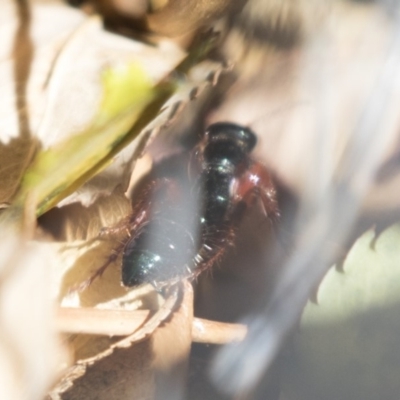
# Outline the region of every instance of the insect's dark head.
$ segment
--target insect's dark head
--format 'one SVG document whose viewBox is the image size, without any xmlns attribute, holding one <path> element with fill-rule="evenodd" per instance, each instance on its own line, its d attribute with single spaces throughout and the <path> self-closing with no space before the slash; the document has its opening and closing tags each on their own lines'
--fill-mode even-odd
<svg viewBox="0 0 400 400">
<path fill-rule="evenodd" d="M 255 134 L 248 128 L 232 123 L 222 122 L 220 123 L 216 123 L 209 126 L 206 132 L 206 140 L 209 142 L 234 142 L 242 151 L 246 153 L 250 153 L 256 145 L 257 139 Z"/>
</svg>

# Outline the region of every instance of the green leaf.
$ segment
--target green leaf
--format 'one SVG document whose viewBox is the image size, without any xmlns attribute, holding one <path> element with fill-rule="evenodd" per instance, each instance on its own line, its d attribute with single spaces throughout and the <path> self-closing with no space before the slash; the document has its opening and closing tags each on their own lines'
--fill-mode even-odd
<svg viewBox="0 0 400 400">
<path fill-rule="evenodd" d="M 164 97 L 162 90 L 153 86 L 140 65 L 134 64 L 126 67 L 105 71 L 103 79 L 103 100 L 100 108 L 90 127 L 46 150 L 39 151 L 33 163 L 24 176 L 21 187 L 16 199 L 16 204 L 21 205 L 28 201 L 35 202 L 37 215 L 41 214 L 72 192 L 86 180 L 107 165 L 122 141 L 126 140 L 128 135 L 131 141 L 141 129 L 130 130 L 146 107 L 159 96 Z"/>
<path fill-rule="evenodd" d="M 345 260 L 342 271 L 333 268 L 327 273 L 318 290 L 318 304 L 309 302 L 302 317 L 299 331 L 295 336 L 284 366 L 284 384 L 285 400 L 303 400 L 347 399 L 358 400 L 395 399 L 399 397 L 400 387 L 400 224 L 395 224 L 377 236 L 373 230 L 368 231 L 358 239 Z"/>
</svg>

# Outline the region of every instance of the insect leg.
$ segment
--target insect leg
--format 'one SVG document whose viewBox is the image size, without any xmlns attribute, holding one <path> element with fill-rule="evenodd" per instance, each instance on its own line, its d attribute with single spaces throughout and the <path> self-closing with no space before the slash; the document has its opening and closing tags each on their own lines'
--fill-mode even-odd
<svg viewBox="0 0 400 400">
<path fill-rule="evenodd" d="M 205 239 L 198 252 L 194 259 L 194 269 L 191 277 L 194 279 L 198 277 L 202 272 L 211 268 L 215 264 L 221 260 L 225 253 L 227 248 L 233 244 L 235 236 L 235 227 L 230 227 L 223 231 L 219 232 L 218 237 L 211 235 L 209 236 L 214 236 L 212 240 L 210 239 Z"/>
<path fill-rule="evenodd" d="M 112 253 L 102 265 L 97 269 L 83 282 L 73 289 L 81 291 L 84 290 L 96 279 L 101 276 L 110 265 L 116 260 L 127 244 L 132 238 L 135 238 L 139 231 L 146 225 L 149 220 L 153 199 L 157 196 L 157 192 L 163 190 L 167 189 L 167 195 L 171 195 L 174 190 L 174 187 L 171 188 L 171 181 L 166 178 L 159 178 L 149 183 L 142 192 L 136 204 L 134 205 L 132 213 L 118 222 L 114 226 L 103 228 L 98 239 L 103 239 L 109 236 L 113 236 L 118 234 L 125 233 L 125 236 L 117 247 L 113 249 Z"/>
<path fill-rule="evenodd" d="M 102 276 L 102 275 L 105 271 L 118 257 L 121 251 L 122 251 L 126 244 L 124 241 L 121 245 L 114 249 L 112 253 L 107 259 L 105 263 L 99 268 L 94 271 L 89 277 L 79 284 L 74 286 L 70 289 L 70 292 L 74 292 L 76 291 L 81 292 L 85 290 L 92 284 L 94 280 Z"/>
</svg>

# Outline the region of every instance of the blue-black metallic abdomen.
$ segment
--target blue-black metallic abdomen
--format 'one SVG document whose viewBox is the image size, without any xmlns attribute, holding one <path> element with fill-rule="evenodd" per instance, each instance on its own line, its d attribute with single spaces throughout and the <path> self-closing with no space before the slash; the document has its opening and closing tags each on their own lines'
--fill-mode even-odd
<svg viewBox="0 0 400 400">
<path fill-rule="evenodd" d="M 146 282 L 153 282 L 169 280 L 176 276 L 182 275 L 185 271 L 185 267 L 189 262 L 196 251 L 196 245 L 195 240 L 191 232 L 170 219 L 163 219 L 155 218 L 146 225 L 139 233 L 136 237 L 131 238 L 126 247 L 123 256 L 122 281 L 125 286 L 134 286 Z"/>
<path fill-rule="evenodd" d="M 124 250 L 122 265 L 122 281 L 125 286 L 135 286 L 144 283 L 151 283 L 156 287 L 158 282 L 163 282 L 193 274 L 194 270 L 213 258 L 224 238 L 231 219 L 234 206 L 231 190 L 233 180 L 246 168 L 249 161 L 249 154 L 256 143 L 256 136 L 248 129 L 234 124 L 220 123 L 209 126 L 201 147 L 199 175 L 189 180 L 187 174 L 182 172 L 187 166 L 182 168 L 176 176 L 170 177 L 175 187 L 179 189 L 179 196 L 165 195 L 152 202 L 147 223 L 129 240 Z"/>
</svg>

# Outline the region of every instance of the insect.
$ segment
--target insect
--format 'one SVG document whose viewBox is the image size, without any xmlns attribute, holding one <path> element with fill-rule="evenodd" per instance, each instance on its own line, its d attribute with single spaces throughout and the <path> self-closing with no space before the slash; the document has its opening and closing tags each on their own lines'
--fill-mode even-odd
<svg viewBox="0 0 400 400">
<path fill-rule="evenodd" d="M 269 173 L 262 164 L 252 159 L 250 155 L 257 142 L 255 134 L 248 128 L 230 123 L 215 123 L 207 129 L 203 138 L 188 157 L 180 156 L 174 172 L 165 172 L 150 183 L 143 190 L 131 215 L 115 227 L 107 230 L 112 233 L 125 229 L 129 234 L 111 258 L 97 271 L 95 276 L 99 276 L 110 263 L 117 258 L 117 254 L 122 252 L 122 284 L 129 287 L 150 283 L 157 289 L 186 277 L 194 278 L 217 262 L 233 242 L 238 224 L 247 208 L 260 199 L 264 209 L 265 215 L 274 222 L 280 217 L 276 197 L 276 192 Z"/>
</svg>

